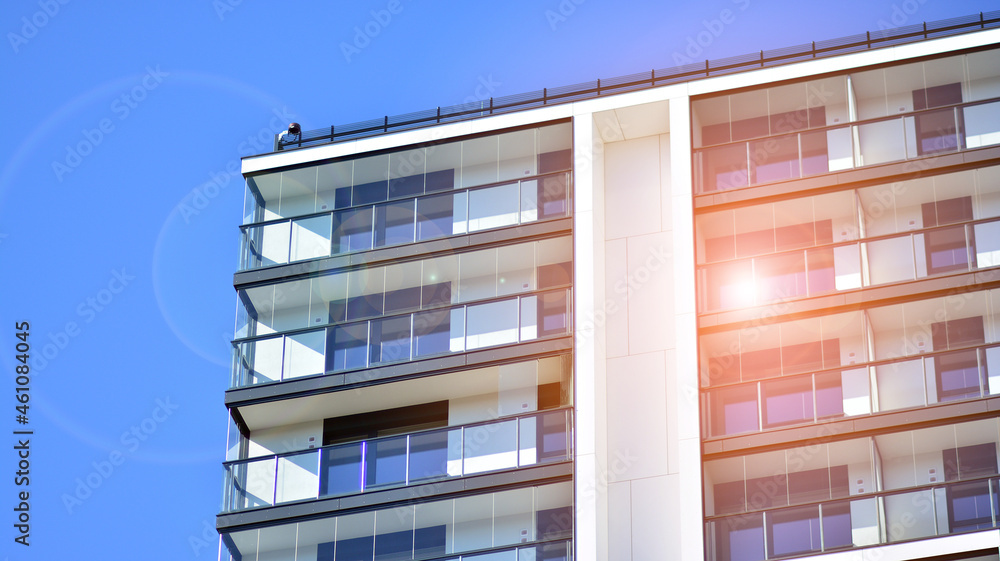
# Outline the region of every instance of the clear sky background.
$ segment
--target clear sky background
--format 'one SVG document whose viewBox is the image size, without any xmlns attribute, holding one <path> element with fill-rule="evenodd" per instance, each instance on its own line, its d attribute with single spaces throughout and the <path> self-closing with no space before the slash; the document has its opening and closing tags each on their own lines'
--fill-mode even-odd
<svg viewBox="0 0 1000 561">
<path fill-rule="evenodd" d="M 273 136 L 294 119 L 307 130 L 553 87 L 854 34 L 999 9 L 995 0 L 658 1 L 558 0 L 447 3 L 397 0 L 270 2 L 243 0 L 181 0 L 170 2 L 51 0 L 4 0 L 0 22 L 0 102 L 0 436 L 0 557 L 16 560 L 84 559 L 210 560 L 219 554 L 214 520 L 220 504 L 227 421 L 222 395 L 228 384 L 236 300 L 231 281 L 237 262 L 244 187 L 237 168 L 241 157 L 271 150 Z M 30 321 L 30 399 L 26 426 L 15 421 L 16 322 Z M 15 486 L 18 429 L 30 429 L 30 486 Z M 30 547 L 15 544 L 17 491 L 30 491 Z"/>
</svg>

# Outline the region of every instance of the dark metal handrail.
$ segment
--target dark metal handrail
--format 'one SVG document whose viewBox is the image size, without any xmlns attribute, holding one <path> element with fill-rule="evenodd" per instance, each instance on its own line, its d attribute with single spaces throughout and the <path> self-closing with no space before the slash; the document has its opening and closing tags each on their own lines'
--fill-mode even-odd
<svg viewBox="0 0 1000 561">
<path fill-rule="evenodd" d="M 462 104 L 320 129 L 305 131 L 288 140 L 275 136 L 275 151 L 311 146 L 367 137 L 439 124 L 581 100 L 714 76 L 857 52 L 970 32 L 983 29 L 1000 27 L 1000 10 L 883 30 L 795 46 L 697 63 L 572 85 Z"/>
</svg>

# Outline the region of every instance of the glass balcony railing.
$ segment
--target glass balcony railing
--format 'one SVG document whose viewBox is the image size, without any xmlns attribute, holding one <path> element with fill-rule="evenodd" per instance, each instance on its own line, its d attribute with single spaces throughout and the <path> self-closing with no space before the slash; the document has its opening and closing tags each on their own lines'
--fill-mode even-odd
<svg viewBox="0 0 1000 561">
<path fill-rule="evenodd" d="M 574 559 L 572 549 L 572 540 L 567 539 L 535 544 L 531 544 L 515 547 L 492 549 L 487 551 L 442 557 L 436 557 L 424 561 L 570 561 Z"/>
<path fill-rule="evenodd" d="M 331 496 L 338 496 L 413 485 L 443 479 L 569 460 L 572 456 L 572 409 L 558 409 L 503 419 L 328 446 L 316 449 L 224 463 L 225 473 L 223 511 L 229 512 Z"/>
<path fill-rule="evenodd" d="M 247 270 L 346 253 L 417 242 L 493 229 L 566 217 L 570 211 L 569 173 L 558 173 L 504 184 L 437 193 L 376 204 L 276 220 L 241 226 L 242 236 L 240 270 Z"/>
<path fill-rule="evenodd" d="M 1000 217 L 931 228 L 910 232 L 735 260 L 705 266 L 700 269 L 701 310 L 708 311 L 747 307 L 795 298 L 816 296 L 839 291 L 919 279 L 936 275 L 980 269 L 1000 265 Z"/>
<path fill-rule="evenodd" d="M 312 329 L 235 341 L 232 387 L 240 387 L 335 372 L 348 371 L 501 345 L 518 343 L 567 334 L 571 331 L 571 289 L 556 290 L 447 308 L 442 308 Z"/>
<path fill-rule="evenodd" d="M 998 479 L 994 477 L 936 485 L 930 485 L 915 489 L 874 494 L 847 499 L 709 519 L 706 524 L 708 559 L 715 561 L 758 561 L 918 539 L 993 528 L 998 527 Z"/>
<path fill-rule="evenodd" d="M 771 429 L 798 424 L 925 406 L 954 401 L 986 397 L 1000 394 L 1000 345 L 993 344 L 961 349 L 931 352 L 909 359 L 887 360 L 855 365 L 848 369 L 827 370 L 810 374 L 786 376 L 709 389 L 705 394 L 705 411 L 709 436 L 716 437 Z"/>
<path fill-rule="evenodd" d="M 696 193 L 708 193 L 886 163 L 913 159 L 1000 144 L 1000 100 L 993 99 L 938 109 L 928 109 L 903 115 L 873 119 L 845 126 L 834 126 L 713 146 L 696 151 Z"/>
</svg>

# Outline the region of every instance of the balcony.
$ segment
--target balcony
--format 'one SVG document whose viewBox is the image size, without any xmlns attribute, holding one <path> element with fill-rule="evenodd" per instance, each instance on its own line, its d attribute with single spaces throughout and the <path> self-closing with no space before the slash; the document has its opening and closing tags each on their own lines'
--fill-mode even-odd
<svg viewBox="0 0 1000 561">
<path fill-rule="evenodd" d="M 316 449 L 225 463 L 224 513 L 332 496 L 339 496 L 402 487 L 498 470 L 514 469 L 572 459 L 572 409 L 560 409 L 490 421 L 329 446 Z"/>
<path fill-rule="evenodd" d="M 862 120 L 852 124 L 812 128 L 807 131 L 769 136 L 751 140 L 726 143 L 700 149 L 695 152 L 696 194 L 703 194 L 793 179 L 887 163 L 934 156 L 1000 144 L 1000 99 L 994 98 L 942 108 L 925 109 L 896 116 L 887 116 Z"/>
<path fill-rule="evenodd" d="M 509 298 L 493 299 L 472 304 L 383 317 L 374 319 L 235 341 L 232 387 L 241 387 L 329 373 L 363 369 L 373 366 L 403 362 L 565 335 L 571 332 L 571 289 L 562 289 Z"/>
<path fill-rule="evenodd" d="M 998 527 L 998 494 L 1000 479 L 993 477 L 922 487 L 918 489 L 876 493 L 848 500 L 829 501 L 746 514 L 713 518 L 706 522 L 706 545 L 711 561 L 759 561 L 934 537 Z"/>
<path fill-rule="evenodd" d="M 795 447 L 705 461 L 704 470 L 707 545 L 712 561 L 756 561 L 918 539 L 997 527 L 998 449 L 1000 426 L 996 417 L 844 440 L 817 438 Z"/>
<path fill-rule="evenodd" d="M 572 556 L 573 498 L 572 482 L 565 482 L 417 503 L 243 530 L 222 531 L 222 539 L 233 559 L 297 559 L 301 561 L 339 561 L 409 559 L 450 561 L 462 559 L 518 561 L 533 559 L 568 561 Z"/>
<path fill-rule="evenodd" d="M 700 307 L 703 312 L 740 308 L 879 285 L 911 281 L 938 275 L 972 271 L 1000 265 L 1000 217 L 957 224 L 924 228 L 901 234 L 870 237 L 860 241 L 844 242 L 723 262 L 702 267 L 699 271 L 699 283 L 701 288 Z"/>
<path fill-rule="evenodd" d="M 845 370 L 829 370 L 710 389 L 704 396 L 707 436 L 718 437 L 890 411 L 1000 395 L 1000 344 L 953 351 L 942 351 L 924 354 L 917 358 L 873 362 Z"/>
<path fill-rule="evenodd" d="M 557 173 L 503 184 L 430 194 L 339 210 L 271 220 L 241 226 L 242 241 L 239 271 L 247 270 L 348 253 L 430 240 L 567 217 L 571 214 L 570 178 L 568 173 Z"/>
</svg>

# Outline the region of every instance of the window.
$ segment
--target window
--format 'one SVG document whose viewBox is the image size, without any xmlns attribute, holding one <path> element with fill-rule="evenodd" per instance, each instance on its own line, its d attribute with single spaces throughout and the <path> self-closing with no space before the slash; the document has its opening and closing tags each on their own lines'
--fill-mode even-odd
<svg viewBox="0 0 1000 561">
<path fill-rule="evenodd" d="M 327 329 L 327 356 L 326 371 L 346 370 L 365 367 L 367 355 L 367 323 L 355 324 L 335 327 Z"/>
<path fill-rule="evenodd" d="M 761 561 L 765 558 L 763 518 L 761 513 L 756 513 L 733 517 L 711 522 L 714 531 L 705 532 L 707 536 L 715 535 L 715 552 L 714 559 L 734 561 Z"/>
<path fill-rule="evenodd" d="M 757 392 L 756 385 L 744 385 L 728 388 L 722 388 L 712 391 L 709 395 L 710 424 L 712 436 L 718 436 L 759 430 L 757 406 Z"/>
<path fill-rule="evenodd" d="M 951 532 L 988 528 L 993 527 L 992 512 L 997 512 L 997 494 L 990 490 L 990 481 L 976 481 L 963 484 L 951 485 L 947 489 L 948 517 Z M 966 446 L 942 451 L 943 461 L 946 481 L 976 478 L 998 474 L 997 464 L 996 445 L 991 442 L 982 444 Z"/>
<path fill-rule="evenodd" d="M 762 384 L 763 414 L 763 428 L 770 428 L 814 420 L 812 379 L 808 376 L 800 377 L 776 380 Z"/>
<path fill-rule="evenodd" d="M 821 538 L 819 512 L 819 506 L 809 506 L 776 511 L 767 515 L 767 541 L 769 557 L 781 557 L 821 550 Z"/>
<path fill-rule="evenodd" d="M 953 108 L 937 111 L 931 111 L 917 115 L 915 121 L 918 154 L 923 155 L 956 150 L 962 147 L 964 135 L 961 110 L 957 112 L 958 121 L 956 124 L 956 112 Z M 916 111 L 957 104 L 963 102 L 960 82 L 912 91 L 914 111 Z"/>
<path fill-rule="evenodd" d="M 936 356 L 934 360 L 938 401 L 944 401 L 981 396 L 981 386 L 984 382 L 985 372 L 979 365 L 978 352 L 974 349 Z M 939 350 L 974 345 L 982 345 L 985 341 L 983 317 L 972 317 L 934 323 L 931 327 L 933 346 L 935 350 Z"/>
<path fill-rule="evenodd" d="M 963 225 L 950 228 L 937 229 L 926 234 L 925 247 L 928 274 L 936 274 L 957 270 L 968 270 L 969 264 L 967 245 L 971 246 L 974 254 L 974 240 L 970 239 L 966 244 L 966 229 Z M 932 227 L 969 221 L 973 220 L 972 202 L 969 196 L 922 204 L 923 227 Z"/>
<path fill-rule="evenodd" d="M 333 213 L 333 229 L 332 254 L 371 249 L 372 245 L 372 232 L 373 220 L 371 208 L 360 208 Z"/>
</svg>

